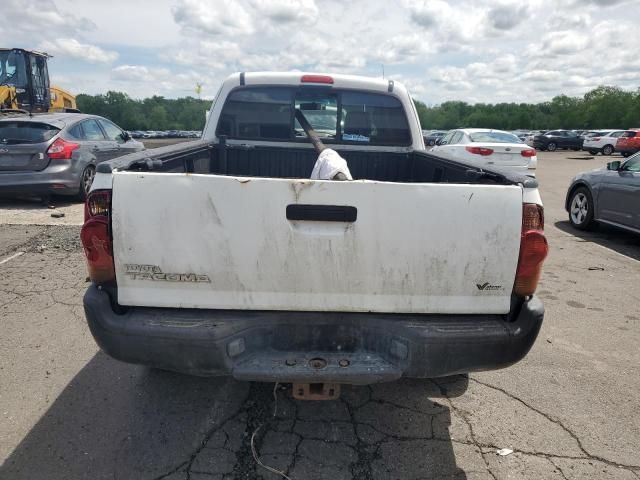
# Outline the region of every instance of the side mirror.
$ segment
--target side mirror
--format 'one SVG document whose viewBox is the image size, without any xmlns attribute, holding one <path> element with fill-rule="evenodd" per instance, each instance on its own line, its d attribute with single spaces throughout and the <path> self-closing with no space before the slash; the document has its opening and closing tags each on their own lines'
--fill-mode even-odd
<svg viewBox="0 0 640 480">
<path fill-rule="evenodd" d="M 617 171 L 619 170 L 621 165 L 621 161 L 613 161 L 607 163 L 607 170 L 613 171 Z"/>
<path fill-rule="evenodd" d="M 123 131 L 121 135 L 122 140 L 125 142 L 129 141 L 132 138 L 128 132 L 124 131 Z"/>
</svg>

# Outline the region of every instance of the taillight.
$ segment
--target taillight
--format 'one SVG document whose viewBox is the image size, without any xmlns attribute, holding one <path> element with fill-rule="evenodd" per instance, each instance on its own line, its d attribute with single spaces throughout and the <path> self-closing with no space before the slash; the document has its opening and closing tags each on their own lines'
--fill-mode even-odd
<svg viewBox="0 0 640 480">
<path fill-rule="evenodd" d="M 587 140 L 591 141 L 599 141 L 600 139 L 600 137 L 591 137 L 591 138 Z"/>
<path fill-rule="evenodd" d="M 542 270 L 543 263 L 548 253 L 548 244 L 543 232 L 544 228 L 544 216 L 543 207 L 539 205 L 526 203 L 523 208 L 520 251 L 515 281 L 513 289 L 513 293 L 518 296 L 527 296 L 531 295 L 535 292 Z"/>
<path fill-rule="evenodd" d="M 47 150 L 47 154 L 50 159 L 67 160 L 72 158 L 72 152 L 80 147 L 79 143 L 70 142 L 61 138 L 58 138 L 51 144 Z"/>
<path fill-rule="evenodd" d="M 536 151 L 533 149 L 525 149 L 521 151 L 521 155 L 524 157 L 532 157 L 536 155 Z"/>
<path fill-rule="evenodd" d="M 87 261 L 89 276 L 92 282 L 99 284 L 115 282 L 115 273 L 111 235 L 109 226 L 111 213 L 111 190 L 97 190 L 88 195 L 85 205 L 85 221 L 80 235 Z"/>
<path fill-rule="evenodd" d="M 301 78 L 301 83 L 314 83 L 333 84 L 334 82 L 333 77 L 326 75 L 303 75 Z"/>
<path fill-rule="evenodd" d="M 468 146 L 464 148 L 469 152 L 473 154 L 475 154 L 485 156 L 491 155 L 493 153 L 493 149 L 482 147 L 470 147 Z"/>
</svg>

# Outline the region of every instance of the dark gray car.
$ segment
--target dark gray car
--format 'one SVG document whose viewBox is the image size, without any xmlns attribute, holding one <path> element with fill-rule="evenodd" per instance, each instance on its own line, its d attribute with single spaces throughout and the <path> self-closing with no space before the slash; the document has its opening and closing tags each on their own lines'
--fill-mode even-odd
<svg viewBox="0 0 640 480">
<path fill-rule="evenodd" d="M 89 190 L 94 177 L 97 164 L 113 158 L 144 149 L 144 145 L 133 139 L 124 131 L 107 119 L 98 116 L 74 113 L 50 113 L 30 116 L 20 115 L 0 118 L 0 195 L 9 196 L 19 196 L 32 195 L 47 196 L 51 194 L 71 195 L 83 198 Z"/>
<path fill-rule="evenodd" d="M 640 234 L 640 152 L 623 162 L 619 161 L 609 162 L 605 168 L 595 170 L 578 174 L 573 180 L 569 188 L 566 199 L 565 207 L 569 214 L 569 220 L 574 227 L 583 230 L 589 229 L 596 222 L 608 223 Z"/>
</svg>

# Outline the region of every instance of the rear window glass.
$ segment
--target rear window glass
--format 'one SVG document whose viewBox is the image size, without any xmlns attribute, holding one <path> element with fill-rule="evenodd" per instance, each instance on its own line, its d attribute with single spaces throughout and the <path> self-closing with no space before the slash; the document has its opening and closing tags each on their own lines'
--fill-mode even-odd
<svg viewBox="0 0 640 480">
<path fill-rule="evenodd" d="M 293 92 L 290 88 L 269 87 L 265 88 L 250 88 L 235 90 L 229 95 L 223 109 L 217 130 L 217 135 L 226 135 L 231 138 L 248 139 L 283 140 L 289 140 L 292 135 L 292 125 L 293 111 L 292 106 Z"/>
<path fill-rule="evenodd" d="M 469 135 L 472 142 L 502 143 L 521 143 L 519 138 L 512 134 L 504 132 L 473 132 L 469 134 Z"/>
<path fill-rule="evenodd" d="M 0 144 L 13 144 L 40 143 L 48 141 L 58 133 L 60 129 L 48 124 L 31 122 L 6 122 L 0 122 Z"/>
<path fill-rule="evenodd" d="M 621 136 L 621 137 L 626 138 L 632 138 L 636 136 L 637 132 L 635 131 L 625 131 Z"/>
<path fill-rule="evenodd" d="M 384 145 L 407 145 L 411 143 L 411 138 L 407 121 L 402 105 L 397 98 L 389 95 L 370 93 L 344 91 L 342 95 L 342 140 Z"/>
<path fill-rule="evenodd" d="M 216 133 L 230 138 L 243 139 L 307 142 L 306 135 L 294 116 L 295 109 L 299 109 L 311 125 L 327 143 L 334 143 L 405 146 L 411 143 L 410 131 L 403 106 L 397 98 L 390 95 L 323 88 L 304 87 L 300 88 L 284 87 L 246 87 L 232 91 L 223 108 Z"/>
</svg>

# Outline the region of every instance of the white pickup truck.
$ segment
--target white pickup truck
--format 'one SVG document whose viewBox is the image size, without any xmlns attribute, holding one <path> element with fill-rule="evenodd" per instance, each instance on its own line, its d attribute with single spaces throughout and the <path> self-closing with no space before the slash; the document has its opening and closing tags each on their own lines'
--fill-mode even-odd
<svg viewBox="0 0 640 480">
<path fill-rule="evenodd" d="M 290 382 L 304 384 L 367 384 L 407 377 L 424 378 L 505 367 L 522 359 L 533 345 L 543 320 L 544 306 L 534 294 L 548 248 L 543 229 L 543 210 L 535 179 L 507 171 L 489 170 L 425 153 L 419 118 L 407 90 L 399 82 L 351 76 L 289 73 L 241 73 L 228 76 L 213 102 L 201 140 L 136 153 L 100 164 L 86 204 L 86 219 L 81 235 L 92 283 L 83 300 L 92 335 L 107 354 L 123 361 L 198 375 L 230 375 L 241 380 Z M 300 110 L 326 145 L 346 159 L 353 181 L 309 180 L 317 155 L 295 116 Z"/>
</svg>

